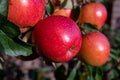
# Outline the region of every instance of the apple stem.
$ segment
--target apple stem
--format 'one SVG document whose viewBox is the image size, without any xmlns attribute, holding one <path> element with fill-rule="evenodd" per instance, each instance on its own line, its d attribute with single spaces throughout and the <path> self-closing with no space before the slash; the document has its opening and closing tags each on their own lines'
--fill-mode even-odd
<svg viewBox="0 0 120 80">
<path fill-rule="evenodd" d="M 4 62 L 4 60 L 1 56 L 0 58 L 0 62 Z"/>
<path fill-rule="evenodd" d="M 74 68 L 77 69 L 80 67 L 80 61 L 78 61 Z"/>
<path fill-rule="evenodd" d="M 72 4 L 72 8 L 74 8 L 74 0 L 71 0 Z"/>
<path fill-rule="evenodd" d="M 28 42 L 29 38 L 30 40 L 31 34 L 33 32 L 30 31 L 29 33 L 28 31 L 22 39 L 24 42 Z"/>
<path fill-rule="evenodd" d="M 53 61 L 52 64 L 55 70 L 57 67 L 56 65 Z"/>
<path fill-rule="evenodd" d="M 2 54 L 0 54 L 0 63 L 5 62 L 4 58 Z"/>
<path fill-rule="evenodd" d="M 72 51 L 76 46 L 71 46 L 68 50 L 68 51 Z"/>
<path fill-rule="evenodd" d="M 5 61 L 1 56 L 0 59 L 0 69 L 3 69 L 3 64 L 4 66 Z"/>
<path fill-rule="evenodd" d="M 3 69 L 1 62 L 0 64 L 0 69 Z"/>
</svg>

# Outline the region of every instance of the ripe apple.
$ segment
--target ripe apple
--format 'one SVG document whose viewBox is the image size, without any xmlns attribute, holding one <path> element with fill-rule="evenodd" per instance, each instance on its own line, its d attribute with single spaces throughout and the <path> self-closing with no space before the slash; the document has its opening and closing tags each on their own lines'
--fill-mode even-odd
<svg viewBox="0 0 120 80">
<path fill-rule="evenodd" d="M 99 29 L 103 26 L 107 18 L 107 11 L 104 5 L 100 3 L 96 2 L 97 3 L 89 3 L 85 5 L 82 7 L 81 6 L 80 13 L 79 20 L 81 24 L 85 23 L 89 23 L 93 25 L 95 25 L 96 28 Z"/>
<path fill-rule="evenodd" d="M 91 65 L 96 66 L 101 66 L 106 63 L 109 57 L 110 53 L 110 44 L 108 40 L 105 35 L 99 32 L 91 32 L 83 36 L 82 41 L 82 43 L 80 51 L 78 55 L 78 57 L 84 61 L 85 62 Z"/>
<path fill-rule="evenodd" d="M 58 15 L 65 16 L 70 18 L 71 17 L 72 9 L 68 8 L 61 8 L 63 9 L 56 8 L 53 14 L 54 15 Z"/>
<path fill-rule="evenodd" d="M 36 46 L 43 52 L 43 56 L 44 55 L 51 60 L 55 62 L 65 62 L 71 59 L 75 56 L 76 56 L 79 51 L 81 46 L 81 42 L 82 38 L 80 29 L 79 28 L 75 22 L 69 18 L 62 16 L 50 16 L 48 17 L 43 20 L 39 21 L 37 25 L 36 25 L 34 30 L 33 31 L 32 35 Z"/>
<path fill-rule="evenodd" d="M 8 16 L 8 20 L 12 21 L 14 23 L 20 27 L 28 27 L 33 26 L 41 19 L 42 19 L 43 14 L 44 16 L 44 11 L 46 4 L 44 0 L 9 0 Z"/>
</svg>

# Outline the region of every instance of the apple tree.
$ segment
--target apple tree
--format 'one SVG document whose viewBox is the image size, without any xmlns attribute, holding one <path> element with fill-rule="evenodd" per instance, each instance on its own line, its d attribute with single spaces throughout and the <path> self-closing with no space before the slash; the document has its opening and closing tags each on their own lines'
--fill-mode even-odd
<svg viewBox="0 0 120 80">
<path fill-rule="evenodd" d="M 5 67 L 9 65 L 5 61 L 4 56 L 11 56 L 17 59 L 24 61 L 31 61 L 38 58 L 43 58 L 40 62 L 48 67 L 52 67 L 53 70 L 49 72 L 53 72 L 54 77 L 50 78 L 45 76 L 48 69 L 45 69 L 44 66 L 40 67 L 36 69 L 36 76 L 38 80 L 52 80 L 52 78 L 56 80 L 120 80 L 120 73 L 119 75 L 120 68 L 120 59 L 119 55 L 120 51 L 119 49 L 120 45 L 119 46 L 120 38 L 120 30 L 112 30 L 107 18 L 111 16 L 111 12 L 108 11 L 108 4 L 112 4 L 114 2 L 111 0 L 1 0 L 0 3 L 0 65 L 4 70 L 0 69 L 0 73 L 6 71 L 7 71 Z M 34 77 L 33 80 L 37 80 Z M 0 80 L 2 80 L 1 75 Z M 11 71 L 11 73 L 13 72 L 15 71 Z"/>
</svg>

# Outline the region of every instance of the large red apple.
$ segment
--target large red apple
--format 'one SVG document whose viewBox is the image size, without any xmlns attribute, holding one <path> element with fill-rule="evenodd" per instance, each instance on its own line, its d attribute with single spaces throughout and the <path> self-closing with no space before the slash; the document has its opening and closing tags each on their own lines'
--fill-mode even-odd
<svg viewBox="0 0 120 80">
<path fill-rule="evenodd" d="M 110 44 L 108 40 L 105 35 L 99 32 L 91 32 L 89 33 L 84 36 L 83 35 L 82 41 L 82 45 L 80 51 L 80 53 L 78 55 L 82 60 L 91 65 L 96 66 L 101 66 L 106 63 L 109 57 L 110 53 Z"/>
<path fill-rule="evenodd" d="M 100 29 L 104 24 L 106 20 L 107 16 L 107 11 L 104 5 L 100 3 L 96 2 L 97 3 L 89 3 L 85 5 L 80 9 L 80 13 L 79 20 L 81 24 L 84 23 L 89 23 L 96 26 L 97 29 Z"/>
<path fill-rule="evenodd" d="M 45 0 L 9 0 L 8 16 L 8 20 L 12 21 L 14 23 L 20 27 L 27 27 L 34 26 L 41 18 L 42 20 L 42 17 L 44 13 L 45 5 L 46 5 L 44 1 Z"/>
<path fill-rule="evenodd" d="M 80 50 L 82 37 L 81 36 L 81 32 L 79 28 L 75 22 L 69 18 L 62 16 L 50 16 L 46 18 L 45 19 L 40 21 L 35 27 L 35 28 L 32 33 L 35 44 L 37 45 L 41 52 L 42 50 L 43 54 L 44 55 L 51 60 L 55 62 L 64 62 L 69 60 L 76 56 L 79 51 Z"/>
</svg>

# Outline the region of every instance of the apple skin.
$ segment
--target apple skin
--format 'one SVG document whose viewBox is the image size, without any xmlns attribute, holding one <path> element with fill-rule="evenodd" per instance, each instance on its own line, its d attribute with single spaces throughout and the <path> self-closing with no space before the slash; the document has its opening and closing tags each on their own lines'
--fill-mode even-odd
<svg viewBox="0 0 120 80">
<path fill-rule="evenodd" d="M 68 8 L 61 8 L 63 9 L 56 8 L 53 14 L 51 15 L 58 15 L 65 16 L 70 18 L 72 13 L 72 9 Z"/>
<path fill-rule="evenodd" d="M 64 62 L 68 61 L 77 55 L 80 49 L 81 45 L 82 38 L 80 29 L 79 28 L 75 22 L 69 18 L 62 16 L 50 16 L 48 17 L 43 20 L 39 21 L 37 25 L 36 25 L 34 30 L 33 31 L 32 35 L 35 43 L 38 48 L 43 52 L 43 56 L 44 55 L 52 61 L 57 62 Z"/>
<path fill-rule="evenodd" d="M 42 19 L 43 14 L 44 16 L 44 11 L 46 4 L 44 0 L 9 0 L 8 16 L 8 20 L 9 20 L 14 23 L 20 27 L 28 27 L 33 26 L 41 19 Z"/>
<path fill-rule="evenodd" d="M 101 66 L 106 63 L 109 57 L 110 53 L 110 44 L 108 40 L 105 35 L 99 32 L 91 32 L 83 36 L 82 41 L 82 43 L 80 51 L 78 55 L 79 59 L 81 59 L 88 64 L 92 65 L 93 66 Z"/>
<path fill-rule="evenodd" d="M 93 25 L 95 25 L 96 28 L 99 29 L 103 26 L 107 18 L 107 11 L 104 5 L 100 3 L 96 2 L 97 3 L 89 3 L 85 5 L 82 7 L 81 6 L 80 13 L 79 20 L 81 24 L 85 23 L 89 23 Z"/>
<path fill-rule="evenodd" d="M 21 33 L 24 33 L 26 32 L 31 28 L 27 27 L 21 28 L 23 27 L 20 28 Z"/>
</svg>

